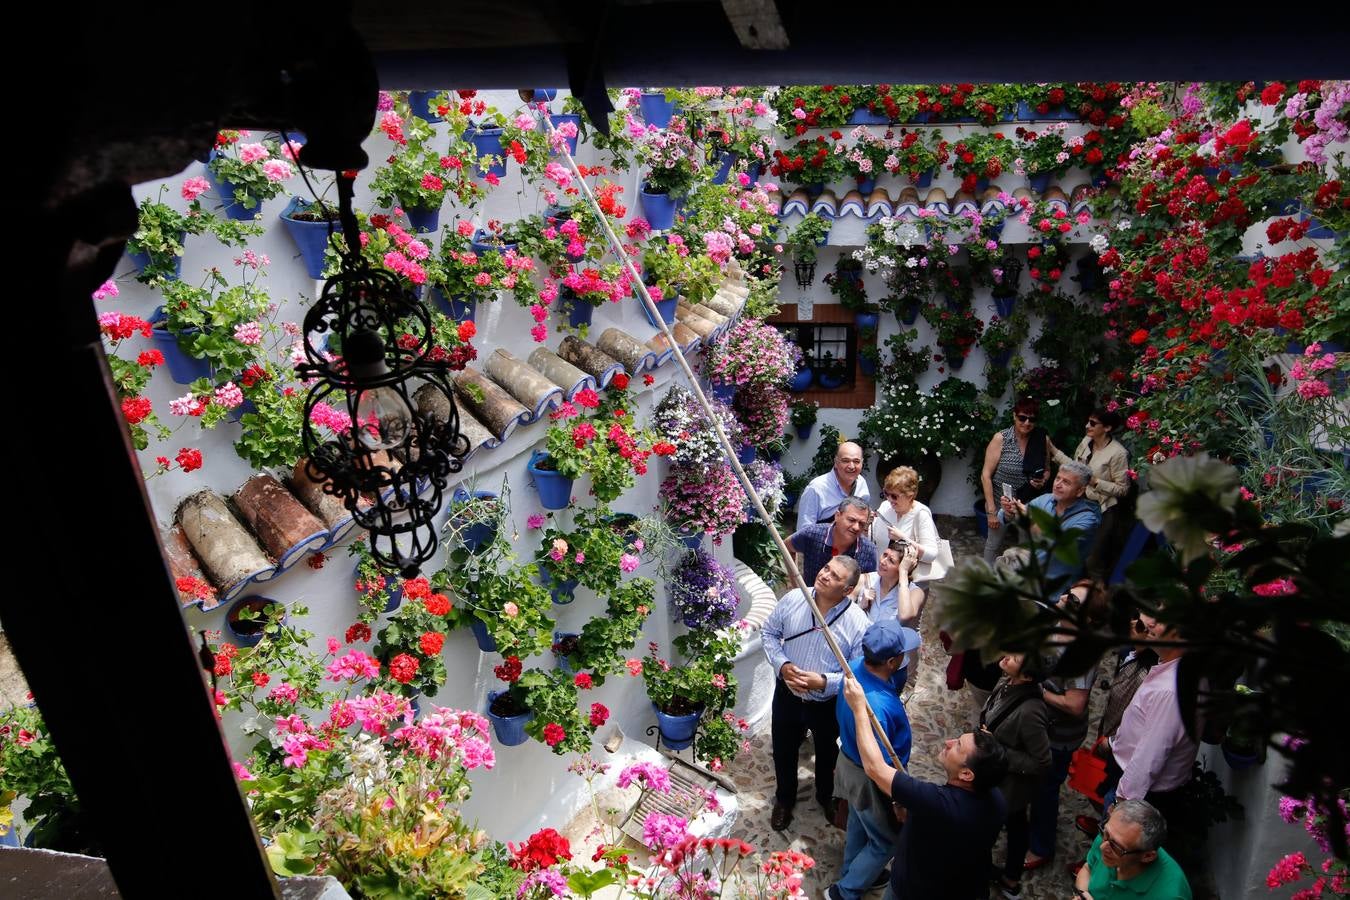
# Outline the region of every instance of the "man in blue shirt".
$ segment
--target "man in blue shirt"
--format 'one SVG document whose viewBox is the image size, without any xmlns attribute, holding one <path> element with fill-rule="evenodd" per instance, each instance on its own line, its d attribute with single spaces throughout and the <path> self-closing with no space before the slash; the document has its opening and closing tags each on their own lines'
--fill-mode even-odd
<svg viewBox="0 0 1350 900">
<path fill-rule="evenodd" d="M 1015 515 L 1024 516 L 1029 507 L 1042 510 L 1057 519 L 1063 530 L 1078 529 L 1077 547 L 1079 560 L 1076 564 L 1067 563 L 1049 554 L 1047 550 L 1039 551 L 1038 558 L 1045 571 L 1047 583 L 1052 585 L 1056 598 L 1068 581 L 1081 575 L 1093 543 L 1101 517 L 1100 507 L 1096 502 L 1086 499 L 1085 493 L 1093 472 L 1087 465 L 1075 461 L 1063 464 L 1056 475 L 1051 492 L 1043 494 L 1026 504 L 1006 496 L 1001 500 L 1004 517 Z M 1033 535 L 1039 535 L 1039 528 L 1033 524 L 1031 531 Z"/>
<path fill-rule="evenodd" d="M 842 694 L 835 702 L 840 738 L 840 754 L 835 773 L 835 793 L 849 802 L 849 812 L 843 862 L 838 880 L 826 891 L 830 900 L 860 900 L 872 887 L 894 853 L 898 827 L 888 797 L 875 786 L 863 770 L 856 741 L 854 715 Z M 907 714 L 893 686 L 897 673 L 903 672 L 907 653 L 919 646 L 919 635 L 911 629 L 901 627 L 895 617 L 874 622 L 862 636 L 863 655 L 849 666 L 861 685 L 884 733 L 903 764 L 909 765 L 912 737 Z"/>
<path fill-rule="evenodd" d="M 837 450 L 832 470 L 817 477 L 809 483 L 798 502 L 797 530 L 802 529 L 809 525 L 829 523 L 839 503 L 846 497 L 856 497 L 868 505 L 870 497 L 866 480 L 861 475 L 863 456 L 862 448 L 854 442 L 842 442 Z"/>
<path fill-rule="evenodd" d="M 860 573 L 877 571 L 877 550 L 867 533 L 872 511 L 863 500 L 850 496 L 839 503 L 832 524 L 808 525 L 789 536 L 786 542 L 790 551 L 803 553 L 802 576 L 806 584 L 813 584 L 817 573 L 833 558 L 841 555 L 853 557 L 859 563 Z"/>
<path fill-rule="evenodd" d="M 867 698 L 859 681 L 849 680 L 843 685 L 845 699 L 853 713 L 859 754 L 866 774 L 897 805 L 905 808 L 890 883 L 884 900 L 984 900 L 988 899 L 992 848 L 1007 816 L 1006 802 L 996 786 L 1005 777 L 1008 767 L 1007 753 L 997 739 L 985 732 L 967 733 L 946 741 L 938 757 L 948 779 L 942 786 L 918 780 L 891 766 L 883 755 L 866 716 Z"/>
<path fill-rule="evenodd" d="M 779 600 L 760 631 L 765 657 L 778 676 L 771 708 L 772 748 L 776 777 L 775 803 L 770 822 L 774 830 L 784 830 L 791 821 L 798 790 L 798 754 L 807 729 L 813 734 L 815 754 L 815 795 L 827 819 L 832 818 L 833 779 L 838 750 L 836 742 L 839 735 L 834 702 L 844 675 L 805 596 L 795 588 Z M 817 575 L 813 592 L 816 604 L 846 659 L 857 657 L 863 636 L 870 623 L 866 615 L 848 596 L 860 576 L 856 561 L 846 555 L 832 559 Z"/>
</svg>

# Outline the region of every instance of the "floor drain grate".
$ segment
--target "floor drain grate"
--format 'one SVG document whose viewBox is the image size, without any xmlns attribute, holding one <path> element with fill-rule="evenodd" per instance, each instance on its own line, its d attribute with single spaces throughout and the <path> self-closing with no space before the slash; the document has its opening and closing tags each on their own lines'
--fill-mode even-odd
<svg viewBox="0 0 1350 900">
<path fill-rule="evenodd" d="M 671 787 L 670 793 L 647 792 L 641 801 L 631 812 L 622 829 L 626 835 L 641 843 L 643 824 L 652 812 L 678 816 L 690 820 L 704 807 L 706 791 L 720 787 L 734 791 L 730 785 L 703 769 L 677 757 L 670 756 L 671 764 L 668 770 Z"/>
</svg>

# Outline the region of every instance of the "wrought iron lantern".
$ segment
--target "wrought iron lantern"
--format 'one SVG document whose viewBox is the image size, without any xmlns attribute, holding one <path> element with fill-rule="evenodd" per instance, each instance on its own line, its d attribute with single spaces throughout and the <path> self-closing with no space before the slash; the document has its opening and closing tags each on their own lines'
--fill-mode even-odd
<svg viewBox="0 0 1350 900">
<path fill-rule="evenodd" d="M 389 272 L 371 267 L 361 255 L 359 228 L 352 209 L 353 172 L 338 174 L 339 214 L 347 244 L 338 274 L 330 278 L 303 321 L 304 362 L 295 367 L 301 379 L 314 379 L 305 400 L 302 438 L 310 477 L 323 484 L 324 491 L 340 499 L 359 525 L 370 532 L 373 557 L 408 577 L 414 577 L 437 549 L 437 536 L 431 520 L 440 511 L 449 475 L 460 470 L 469 445 L 460 431 L 449 362 L 433 360 L 434 331 L 428 309 Z M 351 428 L 329 440 L 320 435 L 310 415 L 318 404 L 325 404 L 350 416 Z"/>
<path fill-rule="evenodd" d="M 814 282 L 816 270 L 816 261 L 805 262 L 798 260 L 794 260 L 794 273 L 797 284 L 800 288 L 804 290 L 811 286 Z"/>
</svg>

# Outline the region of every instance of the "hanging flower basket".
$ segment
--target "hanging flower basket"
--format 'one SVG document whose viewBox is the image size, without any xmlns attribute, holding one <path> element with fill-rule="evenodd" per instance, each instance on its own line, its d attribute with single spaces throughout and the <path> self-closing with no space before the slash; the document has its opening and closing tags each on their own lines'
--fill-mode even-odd
<svg viewBox="0 0 1350 900">
<path fill-rule="evenodd" d="M 568 658 L 570 654 L 576 651 L 579 637 L 578 633 L 555 631 L 553 635 L 554 641 L 552 648 L 557 663 L 557 667 L 570 676 L 576 674 Z"/>
<path fill-rule="evenodd" d="M 264 633 L 264 629 L 270 620 L 271 612 L 282 605 L 278 601 L 262 596 L 251 596 L 242 598 L 234 602 L 229 609 L 226 619 L 227 629 L 237 645 L 251 647 L 259 643 Z M 280 621 L 284 624 L 287 617 L 283 614 Z"/>
<path fill-rule="evenodd" d="M 409 95 L 409 105 L 413 115 L 429 123 L 435 124 L 443 121 L 442 117 L 430 106 L 430 102 L 440 91 L 429 90 L 431 91 L 411 91 Z"/>
<path fill-rule="evenodd" d="M 667 100 L 663 92 L 643 92 L 639 98 L 639 108 L 645 123 L 654 126 L 659 129 L 665 129 L 676 112 L 677 104 L 673 101 Z"/>
<path fill-rule="evenodd" d="M 440 288 L 432 287 L 430 291 L 430 298 L 435 307 L 450 318 L 458 322 L 473 321 L 476 315 L 476 297 L 471 295 L 447 298 Z"/>
<path fill-rule="evenodd" d="M 440 208 L 426 209 L 404 205 L 403 208 L 413 229 L 418 232 L 425 233 L 436 232 L 439 228 Z"/>
<path fill-rule="evenodd" d="M 486 626 L 480 619 L 474 618 L 470 624 L 470 628 L 476 640 L 479 649 L 484 652 L 494 652 L 498 649 L 496 642 L 492 635 L 488 632 Z"/>
<path fill-rule="evenodd" d="M 165 314 L 162 306 L 157 307 L 150 320 L 153 326 L 152 341 L 165 357 L 165 364 L 173 381 L 181 385 L 188 385 L 201 378 L 210 378 L 212 373 L 211 367 L 208 361 L 190 356 L 181 348 L 179 336 L 167 330 L 164 326 Z M 182 337 L 189 339 L 200 332 L 199 328 L 184 329 Z"/>
<path fill-rule="evenodd" d="M 469 517 L 452 512 L 452 521 L 456 521 L 459 525 L 455 530 L 466 549 L 473 554 L 480 553 L 489 546 L 496 536 L 497 528 L 495 522 L 477 521 L 468 526 L 462 523 L 471 520 L 472 512 Z M 498 494 L 490 491 L 475 491 L 471 494 L 463 488 L 456 488 L 452 494 L 451 503 L 451 510 L 462 509 L 470 505 L 494 511 L 499 500 Z M 483 518 L 483 515 L 472 518 Z"/>
<path fill-rule="evenodd" d="M 323 217 L 323 208 L 312 206 L 299 197 L 293 197 L 280 216 L 288 232 L 299 250 L 309 277 L 319 279 L 323 277 L 325 253 L 330 237 L 330 221 Z M 331 224 L 332 234 L 342 233 L 341 222 L 334 220 Z M 298 214 L 309 218 L 296 218 Z"/>
<path fill-rule="evenodd" d="M 653 229 L 657 231 L 667 231 L 673 226 L 676 212 L 677 202 L 668 192 L 660 192 L 648 191 L 645 181 L 639 193 L 640 200 L 644 215 Z"/>
<path fill-rule="evenodd" d="M 533 717 L 533 711 L 516 712 L 518 708 L 508 692 L 502 691 L 490 691 L 488 697 L 487 716 L 492 723 L 498 742 L 504 746 L 518 746 L 527 740 L 525 726 Z"/>
<path fill-rule="evenodd" d="M 660 314 L 660 319 L 668 325 L 675 323 L 677 305 L 679 296 L 672 296 L 655 302 L 657 309 Z M 660 323 L 652 316 L 645 303 L 639 301 L 645 317 L 652 326 L 659 329 Z"/>
<path fill-rule="evenodd" d="M 506 174 L 505 152 L 502 143 L 503 128 L 497 126 L 477 125 L 469 128 L 465 133 L 466 140 L 472 143 L 479 158 L 478 171 L 483 175 L 492 174 L 499 178 Z M 484 167 L 483 157 L 492 157 L 491 161 Z"/>
<path fill-rule="evenodd" d="M 552 600 L 555 605 L 566 605 L 572 603 L 575 598 L 574 592 L 578 584 L 578 579 L 569 579 L 556 583 L 553 574 L 546 566 L 539 565 L 538 581 L 542 586 L 549 589 Z"/>
<path fill-rule="evenodd" d="M 573 479 L 567 478 L 554 469 L 539 466 L 552 466 L 552 458 L 547 452 L 535 451 L 531 456 L 527 466 L 527 470 L 540 496 L 541 504 L 545 509 L 554 510 L 565 509 L 569 505 L 573 487 Z"/>
</svg>

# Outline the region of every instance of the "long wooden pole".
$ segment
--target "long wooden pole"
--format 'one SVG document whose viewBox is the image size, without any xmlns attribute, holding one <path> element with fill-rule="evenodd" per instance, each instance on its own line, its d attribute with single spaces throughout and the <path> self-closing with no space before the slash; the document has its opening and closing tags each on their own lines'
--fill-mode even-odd
<svg viewBox="0 0 1350 900">
<path fill-rule="evenodd" d="M 651 320 L 656 323 L 674 351 L 674 356 L 687 378 L 691 389 L 707 419 L 711 423 L 728 461 L 762 521 L 769 525 L 768 530 L 787 569 L 790 581 L 804 596 L 825 637 L 827 644 L 838 662 L 845 678 L 854 678 L 851 668 L 796 565 L 792 554 L 775 527 L 761 500 L 741 465 L 736 453 L 721 425 L 669 326 L 664 320 L 649 294 L 646 286 L 582 175 L 564 140 L 556 143 L 603 228 L 610 244 L 634 284 Z M 903 772 L 904 768 L 871 706 L 867 702 L 867 714 L 873 730 L 891 758 L 893 766 Z M 552 141 L 556 131 L 548 110 L 545 106 L 541 111 Z"/>
</svg>

